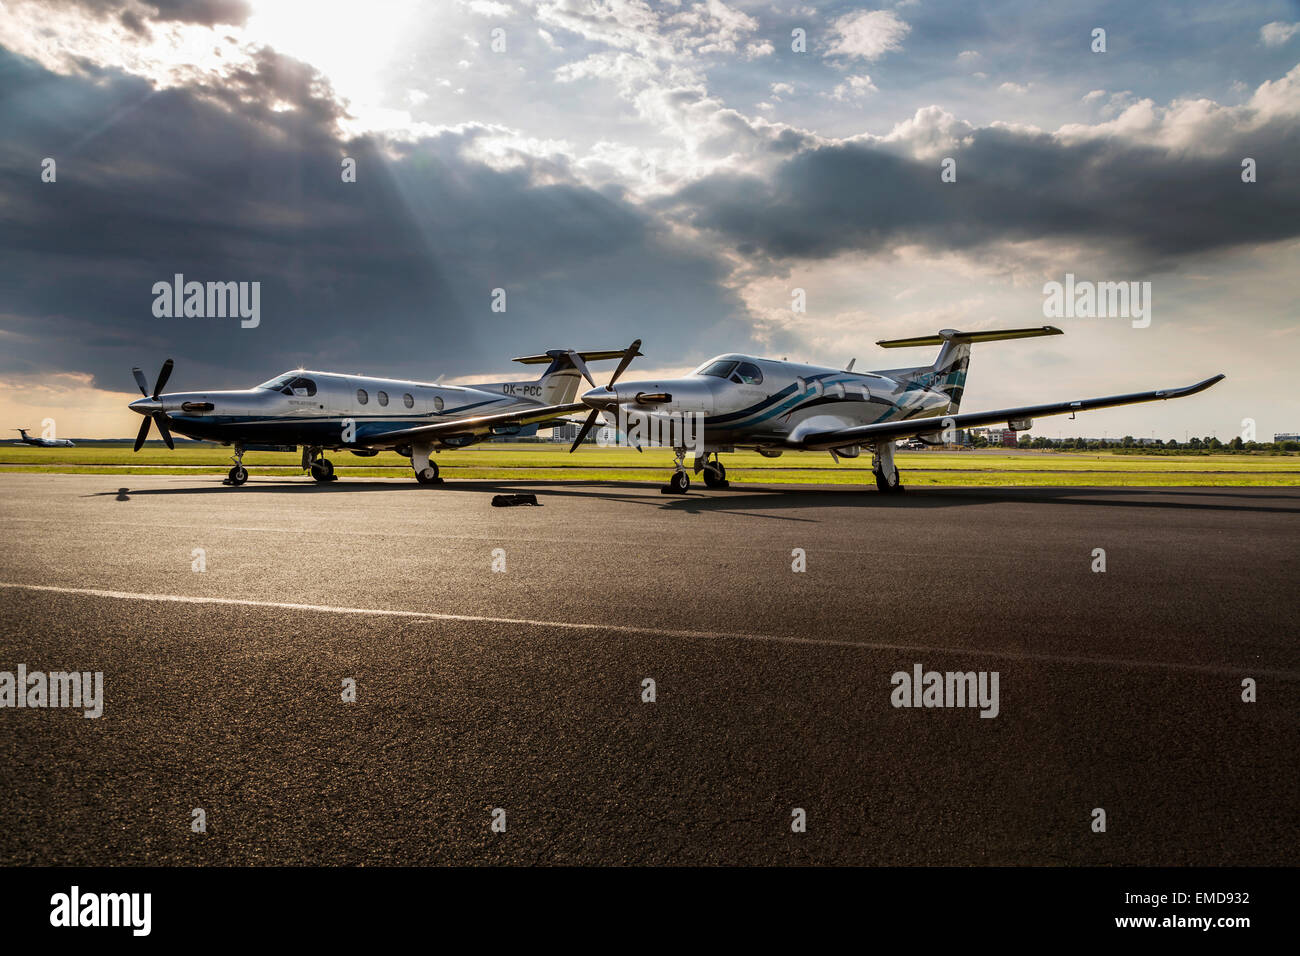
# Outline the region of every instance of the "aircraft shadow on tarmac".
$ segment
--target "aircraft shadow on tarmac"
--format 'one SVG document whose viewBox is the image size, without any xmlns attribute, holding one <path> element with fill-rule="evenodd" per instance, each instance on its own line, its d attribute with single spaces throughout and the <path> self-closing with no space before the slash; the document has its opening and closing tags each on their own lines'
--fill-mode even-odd
<svg viewBox="0 0 1300 956">
<path fill-rule="evenodd" d="M 905 509 L 955 507 L 1001 503 L 1182 509 L 1300 514 L 1300 491 L 1288 488 L 1134 487 L 915 487 L 900 495 L 885 495 L 868 486 L 822 487 L 735 485 L 725 491 L 704 490 L 681 496 L 646 495 L 659 487 L 645 482 L 575 481 L 560 485 L 546 481 L 457 481 L 453 478 L 435 486 L 386 481 L 341 481 L 324 484 L 310 481 L 262 479 L 234 488 L 218 483 L 132 490 L 125 486 L 84 496 L 128 501 L 135 497 L 180 495 L 317 494 L 354 494 L 372 492 L 420 494 L 476 493 L 486 496 L 529 488 L 545 489 L 538 501 L 544 504 L 546 497 L 568 497 L 626 501 L 663 510 L 691 513 L 722 512 L 769 517 L 755 512 L 779 509 L 837 508 L 850 507 Z"/>
</svg>

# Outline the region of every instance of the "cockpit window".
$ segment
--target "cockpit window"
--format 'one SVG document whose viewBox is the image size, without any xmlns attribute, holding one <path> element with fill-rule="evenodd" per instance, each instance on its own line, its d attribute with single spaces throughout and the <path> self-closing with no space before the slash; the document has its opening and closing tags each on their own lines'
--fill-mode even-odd
<svg viewBox="0 0 1300 956">
<path fill-rule="evenodd" d="M 276 391 L 288 396 L 315 397 L 317 389 L 316 384 L 312 379 L 300 376 L 295 373 L 285 373 L 259 385 L 257 388 Z"/>
<path fill-rule="evenodd" d="M 760 369 L 756 366 L 750 363 L 741 363 L 734 373 L 731 377 L 733 381 L 737 381 L 742 384 L 756 385 L 761 384 L 763 380 L 763 376 Z"/>
<path fill-rule="evenodd" d="M 287 373 L 267 381 L 256 387 L 276 391 L 283 391 L 297 376 L 292 373 Z"/>
<path fill-rule="evenodd" d="M 728 378 L 738 363 L 734 361 L 718 360 L 698 370 L 699 375 L 723 378 Z"/>
</svg>

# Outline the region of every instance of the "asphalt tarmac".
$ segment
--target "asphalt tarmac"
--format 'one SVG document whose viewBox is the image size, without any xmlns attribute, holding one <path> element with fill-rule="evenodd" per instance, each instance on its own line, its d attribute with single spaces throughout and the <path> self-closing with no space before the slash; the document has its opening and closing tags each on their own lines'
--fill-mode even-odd
<svg viewBox="0 0 1300 956">
<path fill-rule="evenodd" d="M 240 489 L 208 476 L 0 476 L 0 671 L 102 671 L 103 716 L 67 709 L 0 708 L 0 864 L 1300 864 L 1300 490 L 1291 488 L 923 489 L 887 497 L 868 487 L 749 487 L 671 498 L 648 483 L 457 482 L 449 468 L 440 487 L 405 481 L 254 478 Z M 893 674 L 921 671 L 998 673 L 996 717 L 976 707 L 895 707 Z M 492 508 L 493 493 L 535 493 L 541 507 Z M 206 833 L 192 832 L 196 808 L 205 811 Z M 1258 699 L 1241 700 L 1248 677 Z"/>
</svg>

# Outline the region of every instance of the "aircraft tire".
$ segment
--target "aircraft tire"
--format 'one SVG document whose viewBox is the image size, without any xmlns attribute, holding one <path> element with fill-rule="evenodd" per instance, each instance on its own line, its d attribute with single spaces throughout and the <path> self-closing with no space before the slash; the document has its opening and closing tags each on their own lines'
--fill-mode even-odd
<svg viewBox="0 0 1300 956">
<path fill-rule="evenodd" d="M 901 479 L 896 470 L 895 475 L 895 483 L 891 486 L 885 478 L 880 472 L 875 472 L 875 478 L 878 489 L 881 493 L 892 494 L 902 493 L 905 489 L 901 483 Z"/>
</svg>

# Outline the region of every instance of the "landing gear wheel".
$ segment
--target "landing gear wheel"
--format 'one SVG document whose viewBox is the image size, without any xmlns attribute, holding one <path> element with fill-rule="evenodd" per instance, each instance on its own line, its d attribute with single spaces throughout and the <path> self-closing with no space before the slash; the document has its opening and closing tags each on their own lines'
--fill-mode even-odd
<svg viewBox="0 0 1300 956">
<path fill-rule="evenodd" d="M 311 476 L 318 482 L 324 483 L 334 480 L 334 469 L 332 464 L 328 459 L 320 458 L 312 462 L 310 468 Z"/>
<path fill-rule="evenodd" d="M 227 482 L 231 485 L 236 486 L 241 485 L 247 481 L 248 477 L 248 472 L 246 468 L 238 464 L 229 469 Z"/>
<path fill-rule="evenodd" d="M 899 474 L 895 470 L 894 481 L 892 486 L 881 472 L 875 471 L 875 477 L 876 483 L 880 492 L 890 494 L 902 493 L 905 489 L 901 482 Z"/>
<path fill-rule="evenodd" d="M 722 463 L 716 461 L 711 465 L 706 465 L 703 470 L 704 478 L 704 482 L 707 487 L 720 489 L 729 487 L 729 483 L 726 479 L 726 471 Z"/>
<path fill-rule="evenodd" d="M 436 484 L 441 482 L 438 465 L 434 462 L 430 461 L 424 469 L 415 472 L 417 481 L 421 484 Z"/>
<path fill-rule="evenodd" d="M 676 471 L 671 477 L 668 485 L 662 489 L 663 493 L 674 494 L 687 494 L 690 484 L 690 476 L 684 471 Z"/>
</svg>

